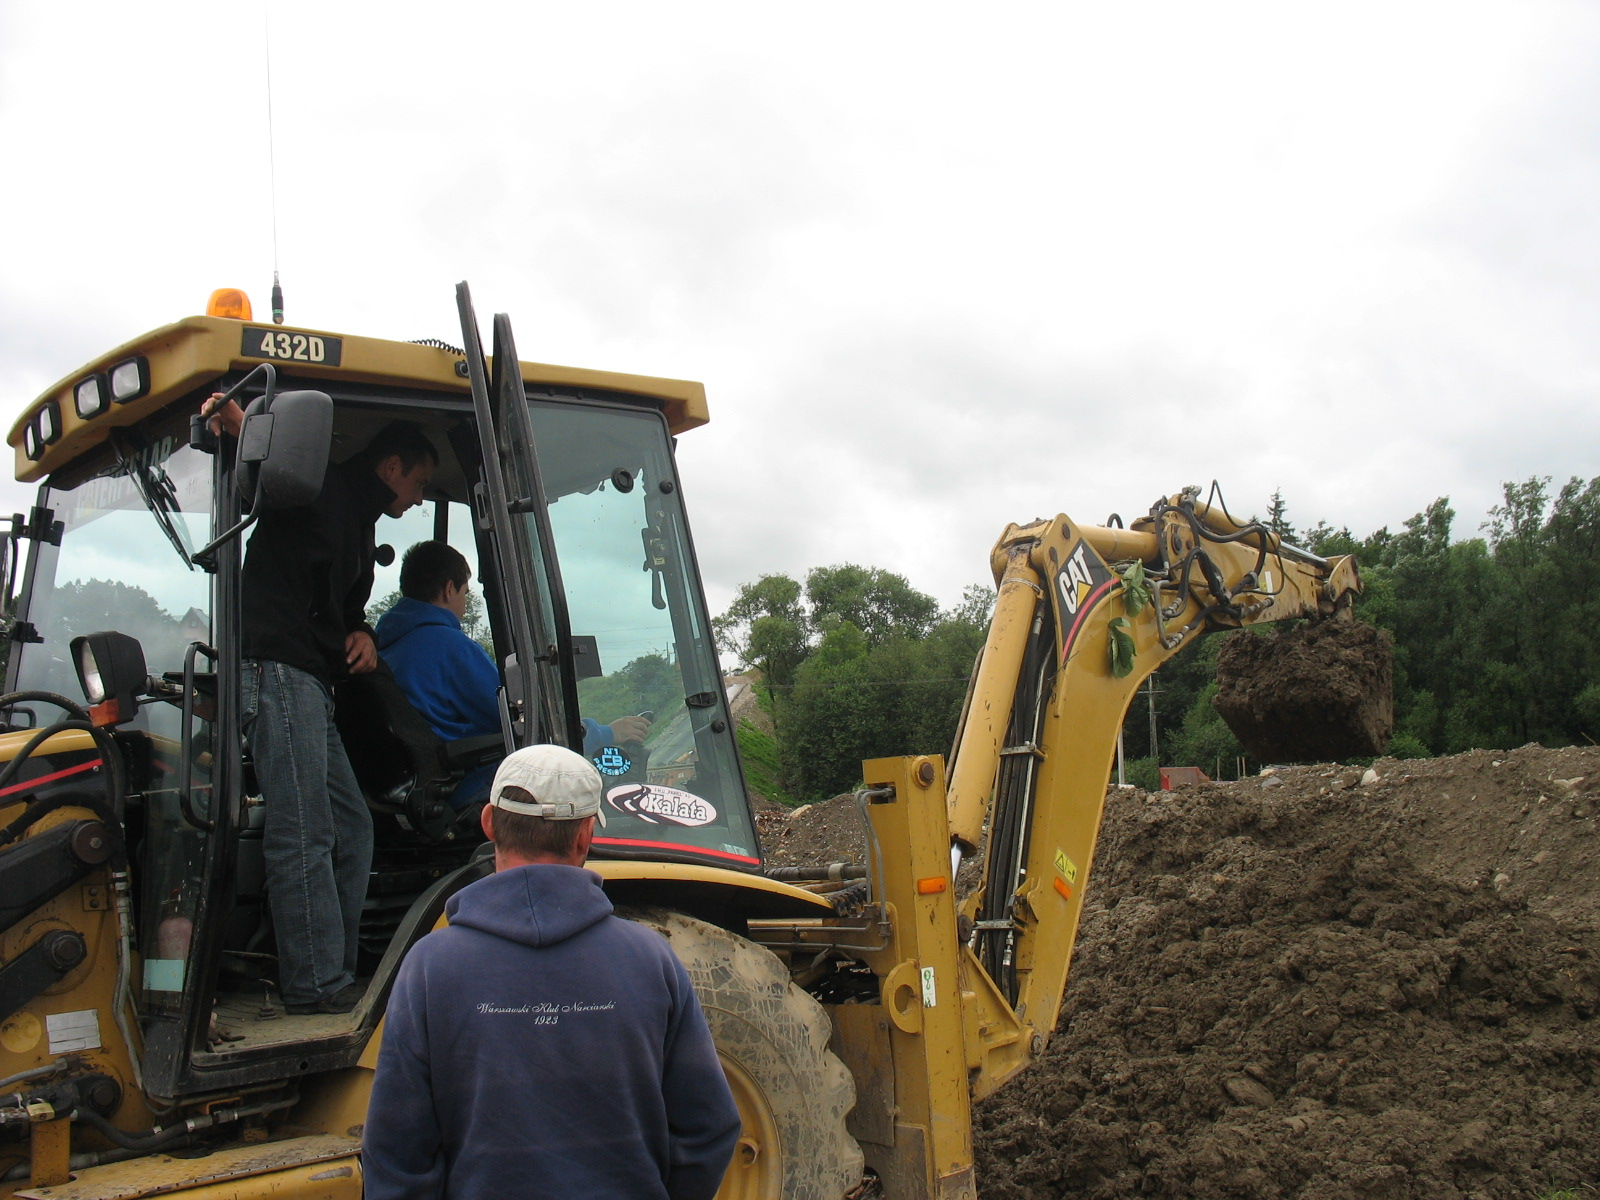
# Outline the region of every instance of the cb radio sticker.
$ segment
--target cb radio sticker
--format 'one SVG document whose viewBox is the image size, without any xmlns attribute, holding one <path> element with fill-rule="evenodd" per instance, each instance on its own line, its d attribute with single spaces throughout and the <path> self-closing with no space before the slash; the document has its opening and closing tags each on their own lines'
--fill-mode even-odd
<svg viewBox="0 0 1600 1200">
<path fill-rule="evenodd" d="M 632 769 L 633 761 L 619 746 L 612 745 L 603 747 L 590 759 L 603 775 L 614 777 L 624 775 Z"/>
</svg>

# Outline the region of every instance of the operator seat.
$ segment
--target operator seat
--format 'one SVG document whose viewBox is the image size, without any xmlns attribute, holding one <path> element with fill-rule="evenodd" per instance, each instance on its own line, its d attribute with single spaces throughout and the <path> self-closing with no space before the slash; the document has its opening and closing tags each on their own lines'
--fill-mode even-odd
<svg viewBox="0 0 1600 1200">
<path fill-rule="evenodd" d="M 335 719 L 355 775 L 372 810 L 394 814 L 402 824 L 430 841 L 451 840 L 462 818 L 448 803 L 456 785 L 472 768 L 494 762 L 505 756 L 504 742 L 498 734 L 445 742 L 409 702 L 388 665 L 381 661 L 375 671 L 350 677 L 337 685 Z"/>
</svg>

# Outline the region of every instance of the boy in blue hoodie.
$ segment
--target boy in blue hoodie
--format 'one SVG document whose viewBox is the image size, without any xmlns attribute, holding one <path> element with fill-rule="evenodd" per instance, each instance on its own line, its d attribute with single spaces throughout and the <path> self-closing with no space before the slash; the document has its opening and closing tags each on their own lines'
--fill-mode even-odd
<svg viewBox="0 0 1600 1200">
<path fill-rule="evenodd" d="M 516 751 L 500 765 L 480 821 L 495 847 L 495 873 L 464 888 L 447 903 L 448 927 L 428 934 L 408 953 L 390 997 L 363 1141 L 363 1168 L 367 1200 L 497 1197 L 551 1200 L 712 1200 L 730 1160 L 742 1126 L 708 1029 L 685 971 L 659 933 L 616 917 L 596 875 L 582 868 L 601 812 L 601 776 L 584 758 L 560 746 L 533 746 Z"/>
<path fill-rule="evenodd" d="M 444 741 L 500 733 L 497 668 L 485 650 L 462 630 L 471 572 L 464 555 L 443 541 L 431 540 L 414 544 L 403 555 L 400 576 L 401 600 L 379 618 L 375 628 L 377 648 L 410 703 Z M 606 726 L 584 717 L 586 755 L 614 742 L 642 742 L 650 723 L 641 716 L 625 716 Z M 486 766 L 470 773 L 458 784 L 449 803 L 458 811 L 484 799 L 494 770 Z"/>
</svg>

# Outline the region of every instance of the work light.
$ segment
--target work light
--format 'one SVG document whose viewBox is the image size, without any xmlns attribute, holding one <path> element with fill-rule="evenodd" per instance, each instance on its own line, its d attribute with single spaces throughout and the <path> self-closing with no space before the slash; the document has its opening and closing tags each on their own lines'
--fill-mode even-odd
<svg viewBox="0 0 1600 1200">
<path fill-rule="evenodd" d="M 136 638 L 116 631 L 103 631 L 73 638 L 70 647 L 83 690 L 97 724 L 119 724 L 133 718 L 137 710 L 137 698 L 149 690 L 150 683 L 142 648 Z"/>
<path fill-rule="evenodd" d="M 109 375 L 111 396 L 119 404 L 128 402 L 145 394 L 150 386 L 148 361 L 141 356 L 117 364 L 111 368 Z"/>
<path fill-rule="evenodd" d="M 109 408 L 109 401 L 103 377 L 96 373 L 79 382 L 74 389 L 74 406 L 79 419 L 86 419 L 98 416 Z"/>
</svg>

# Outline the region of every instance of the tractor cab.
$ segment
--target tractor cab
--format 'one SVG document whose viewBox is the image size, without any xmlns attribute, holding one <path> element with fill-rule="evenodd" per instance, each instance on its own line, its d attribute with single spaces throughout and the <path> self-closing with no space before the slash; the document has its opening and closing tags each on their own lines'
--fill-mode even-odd
<svg viewBox="0 0 1600 1200">
<path fill-rule="evenodd" d="M 171 1099 L 260 1088 L 358 1060 L 404 950 L 435 923 L 449 894 L 482 872 L 475 806 L 459 807 L 458 783 L 520 745 L 560 742 L 590 757 L 605 780 L 606 823 L 592 852 L 626 874 L 673 862 L 702 880 L 760 873 L 761 862 L 673 457 L 673 437 L 707 419 L 699 384 L 519 362 L 506 319 L 497 316 L 491 368 L 462 284 L 462 349 L 256 324 L 248 314 L 189 318 L 136 339 L 68 376 L 33 404 L 11 432 L 19 478 L 41 484 L 32 513 L 12 519 L 6 581 L 11 637 L 0 717 L 0 822 L 14 821 L 53 788 L 91 795 L 121 826 L 124 934 L 115 970 L 118 1014 L 135 1013 L 145 1095 Z M 255 520 L 314 497 L 326 466 L 357 454 L 381 427 L 397 418 L 419 425 L 440 456 L 422 507 L 378 522 L 379 562 L 368 621 L 398 598 L 398 558 L 416 541 L 443 540 L 466 556 L 476 597 L 464 626 L 496 664 L 501 730 L 457 745 L 430 729 L 392 682 L 356 676 L 335 683 L 337 719 L 374 820 L 377 845 L 362 918 L 360 976 L 368 995 L 352 1015 L 286 1016 L 276 991 L 276 946 L 261 858 L 261 830 L 269 818 L 240 728 L 240 569 Z M 213 392 L 233 393 L 251 415 L 238 441 L 213 437 L 196 415 Z M 20 985 L 14 1009 L 81 968 L 75 963 Z M 649 731 L 632 742 L 602 735 L 619 718 L 644 715 Z M 103 748 L 108 734 L 120 760 L 112 772 Z"/>
</svg>

